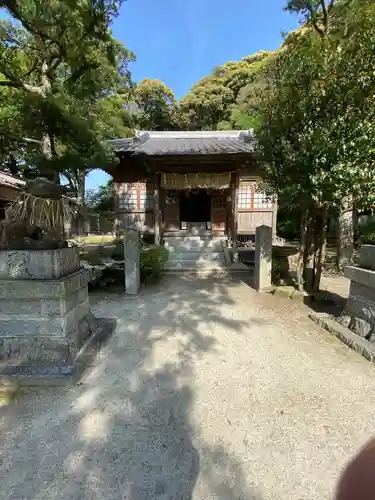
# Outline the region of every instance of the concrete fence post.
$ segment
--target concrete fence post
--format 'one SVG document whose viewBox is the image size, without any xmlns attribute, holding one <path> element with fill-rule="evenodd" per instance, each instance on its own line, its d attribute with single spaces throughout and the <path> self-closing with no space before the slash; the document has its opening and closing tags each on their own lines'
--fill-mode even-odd
<svg viewBox="0 0 375 500">
<path fill-rule="evenodd" d="M 269 226 L 263 225 L 256 228 L 255 253 L 255 263 L 254 286 L 258 292 L 265 291 L 271 287 L 272 261 L 272 228 Z"/>
<path fill-rule="evenodd" d="M 132 296 L 138 295 L 140 291 L 140 238 L 139 231 L 135 229 L 126 229 L 124 233 L 124 258 L 125 262 L 124 266 L 125 274 L 125 290 L 127 295 Z"/>
</svg>

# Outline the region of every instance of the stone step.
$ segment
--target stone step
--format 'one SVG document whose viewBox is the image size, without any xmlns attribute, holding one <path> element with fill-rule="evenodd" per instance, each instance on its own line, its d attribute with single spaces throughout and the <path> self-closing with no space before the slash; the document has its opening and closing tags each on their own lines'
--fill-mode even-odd
<svg viewBox="0 0 375 500">
<path fill-rule="evenodd" d="M 206 250 L 200 251 L 182 251 L 171 251 L 169 255 L 169 260 L 184 260 L 186 259 L 191 260 L 216 260 L 222 258 L 223 252 Z"/>
<path fill-rule="evenodd" d="M 221 265 L 223 262 L 223 260 L 218 258 L 219 259 L 213 260 L 215 259 L 211 260 L 204 259 L 206 260 L 182 259 L 178 260 L 176 259 L 172 259 L 168 261 L 166 265 L 167 267 L 182 266 L 196 266 L 201 267 L 208 266 L 212 264 L 217 265 Z"/>
<path fill-rule="evenodd" d="M 206 263 L 206 265 L 202 266 L 196 264 L 190 264 L 188 265 L 179 263 L 178 265 L 172 266 L 167 265 L 163 272 L 170 274 L 189 273 L 203 275 L 226 274 L 240 273 L 244 273 L 249 274 L 249 269 L 244 265 L 239 263 L 230 265 L 228 266 L 224 264 L 220 263 L 210 262 L 212 263 Z"/>
<path fill-rule="evenodd" d="M 206 235 L 196 235 L 186 234 L 181 236 L 177 235 L 168 235 L 164 237 L 165 241 L 180 240 L 190 241 L 199 240 L 220 240 L 220 241 L 224 240 L 224 241 L 228 239 L 228 237 L 224 235 L 214 235 L 210 234 Z"/>
<path fill-rule="evenodd" d="M 164 270 L 165 272 L 170 273 L 176 272 L 177 273 L 191 272 L 202 273 L 225 273 L 227 270 L 226 266 L 219 263 L 215 263 L 213 262 L 209 263 L 205 263 L 205 265 L 201 265 L 198 263 L 191 262 L 187 263 L 176 263 L 172 265 L 168 264 L 167 265 Z"/>
<path fill-rule="evenodd" d="M 195 242 L 186 242 L 170 243 L 166 243 L 165 246 L 169 251 L 175 251 L 173 252 L 180 251 L 182 252 L 187 251 L 194 251 L 214 250 L 219 251 L 223 248 L 221 242 L 206 241 L 206 242 L 197 241 Z"/>
</svg>

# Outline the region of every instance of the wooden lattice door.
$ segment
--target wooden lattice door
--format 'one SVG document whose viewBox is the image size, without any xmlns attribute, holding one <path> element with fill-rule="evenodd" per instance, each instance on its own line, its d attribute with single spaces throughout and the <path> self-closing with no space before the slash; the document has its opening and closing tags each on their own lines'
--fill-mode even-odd
<svg viewBox="0 0 375 500">
<path fill-rule="evenodd" d="M 179 191 L 177 190 L 164 190 L 164 196 L 163 223 L 163 227 L 164 231 L 178 231 L 180 228 L 180 214 Z"/>
<path fill-rule="evenodd" d="M 212 230 L 217 231 L 225 231 L 226 227 L 226 197 L 224 192 L 220 192 L 211 195 L 211 214 Z"/>
</svg>

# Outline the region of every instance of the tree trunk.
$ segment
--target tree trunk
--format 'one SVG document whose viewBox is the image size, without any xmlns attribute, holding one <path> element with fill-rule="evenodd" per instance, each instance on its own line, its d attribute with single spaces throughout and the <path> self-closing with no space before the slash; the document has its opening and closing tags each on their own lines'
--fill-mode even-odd
<svg viewBox="0 0 375 500">
<path fill-rule="evenodd" d="M 313 292 L 318 292 L 320 288 L 320 283 L 322 274 L 322 270 L 325 258 L 326 248 L 326 239 L 327 217 L 327 211 L 324 209 L 319 219 L 319 226 L 317 227 L 317 231 L 315 244 L 317 249 L 316 255 L 315 266 L 315 273 L 313 285 Z"/>
<path fill-rule="evenodd" d="M 85 205 L 85 172 L 80 170 L 77 174 L 77 200 L 83 209 Z M 78 220 L 78 234 L 81 235 L 85 233 L 85 221 L 81 215 L 79 215 Z"/>
<path fill-rule="evenodd" d="M 86 204 L 85 203 L 85 172 L 80 170 L 77 175 L 77 201 L 82 205 Z"/>
<path fill-rule="evenodd" d="M 337 241 L 336 264 L 338 271 L 342 271 L 345 266 L 352 264 L 353 258 L 353 245 L 354 239 L 353 216 L 353 201 L 351 196 L 343 200 L 338 219 L 338 230 Z"/>
<path fill-rule="evenodd" d="M 307 226 L 308 220 L 308 210 L 302 215 L 301 226 L 301 230 L 300 245 L 296 272 L 297 284 L 300 291 L 303 291 L 304 284 L 303 279 L 303 269 L 304 257 L 306 249 Z"/>
<path fill-rule="evenodd" d="M 310 211 L 308 218 L 305 253 L 304 254 L 304 269 L 303 273 L 305 290 L 310 293 L 313 289 L 315 269 L 315 227 L 313 215 L 313 212 Z"/>
</svg>

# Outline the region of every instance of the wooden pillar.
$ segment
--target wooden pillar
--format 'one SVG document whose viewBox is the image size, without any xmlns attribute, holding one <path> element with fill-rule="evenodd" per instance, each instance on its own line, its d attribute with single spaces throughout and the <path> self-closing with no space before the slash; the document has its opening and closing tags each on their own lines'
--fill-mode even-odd
<svg viewBox="0 0 375 500">
<path fill-rule="evenodd" d="M 237 239 L 238 217 L 237 191 L 239 182 L 238 172 L 233 172 L 231 178 L 231 195 L 232 205 L 231 203 L 232 211 L 232 229 L 231 234 L 232 244 L 232 248 L 236 250 L 237 244 Z"/>
<path fill-rule="evenodd" d="M 161 223 L 160 200 L 160 181 L 159 176 L 155 173 L 154 180 L 154 239 L 156 245 L 160 245 L 161 237 L 160 239 L 161 233 Z"/>
</svg>

